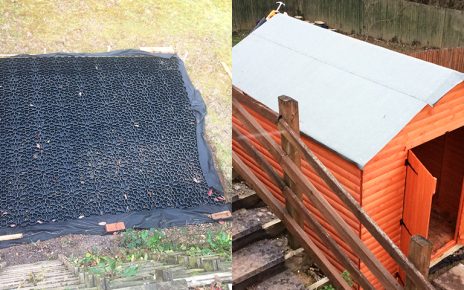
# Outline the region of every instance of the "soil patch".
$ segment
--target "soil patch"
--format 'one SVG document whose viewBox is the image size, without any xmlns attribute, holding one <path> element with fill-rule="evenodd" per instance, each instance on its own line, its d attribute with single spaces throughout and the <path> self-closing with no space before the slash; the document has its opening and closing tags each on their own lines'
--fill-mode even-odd
<svg viewBox="0 0 464 290">
<path fill-rule="evenodd" d="M 27 244 L 19 245 L 3 249 L 0 249 L 0 259 L 8 265 L 16 265 L 41 261 L 57 259 L 59 253 L 67 257 L 81 257 L 88 252 L 98 253 L 100 255 L 114 255 L 118 253 L 120 249 L 119 244 L 121 234 L 115 234 L 113 235 L 100 236 L 90 235 L 68 235 L 53 239 Z M 220 231 L 231 232 L 231 222 L 226 222 L 222 224 L 216 223 L 189 225 L 182 227 L 167 228 L 162 230 L 165 234 L 167 239 L 178 244 L 196 244 L 198 245 L 206 243 L 207 234 L 209 231 L 213 232 Z"/>
</svg>

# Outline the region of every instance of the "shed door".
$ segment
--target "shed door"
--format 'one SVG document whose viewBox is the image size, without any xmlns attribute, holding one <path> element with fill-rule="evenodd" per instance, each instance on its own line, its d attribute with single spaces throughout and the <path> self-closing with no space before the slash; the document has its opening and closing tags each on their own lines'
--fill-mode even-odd
<svg viewBox="0 0 464 290">
<path fill-rule="evenodd" d="M 406 255 L 408 252 L 410 236 L 417 234 L 427 238 L 431 213 L 432 199 L 434 192 L 435 194 L 437 180 L 427 169 L 414 154 L 410 149 L 408 155 L 407 170 L 404 201 L 402 225 L 401 230 L 401 249 Z"/>
</svg>

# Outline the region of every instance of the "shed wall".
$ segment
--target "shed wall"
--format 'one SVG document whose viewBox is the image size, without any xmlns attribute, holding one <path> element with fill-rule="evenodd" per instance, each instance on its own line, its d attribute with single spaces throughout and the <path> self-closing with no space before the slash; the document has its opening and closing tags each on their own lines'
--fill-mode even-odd
<svg viewBox="0 0 464 290">
<path fill-rule="evenodd" d="M 464 82 L 449 91 L 434 107 L 426 106 L 401 132 L 364 167 L 362 186 L 362 205 L 366 211 L 390 237 L 399 246 L 401 229 L 400 222 L 402 215 L 406 171 L 405 162 L 408 150 L 433 139 L 457 128 L 464 126 Z M 378 258 L 392 273 L 398 271 L 397 265 L 368 232 L 363 226 L 361 232 L 362 239 Z M 361 265 L 361 269 L 368 277 L 372 278 L 365 265 Z"/>
<path fill-rule="evenodd" d="M 355 165 L 344 159 L 334 152 L 315 142 L 309 138 L 303 136 L 302 138 L 306 144 L 323 163 L 352 195 L 359 203 L 361 188 L 361 171 Z M 359 234 L 360 230 L 360 225 L 358 221 L 346 208 L 341 200 L 336 196 L 313 170 L 307 162 L 302 161 L 302 171 L 340 214 L 344 220 L 348 223 L 355 233 Z M 258 167 L 237 142 L 233 139 L 233 149 L 252 170 L 263 183 L 265 183 L 275 196 L 282 202 L 284 202 L 283 194 L 262 169 Z M 359 259 L 355 256 L 351 250 L 335 232 L 331 225 L 329 225 L 307 198 L 304 198 L 304 204 L 318 219 L 322 224 L 342 247 L 356 265 L 359 265 Z M 274 111 L 275 116 L 274 121 L 255 111 L 252 105 L 244 106 L 259 122 L 273 138 L 276 141 L 280 144 L 280 135 L 276 126 L 277 115 Z M 242 134 L 245 134 L 252 142 L 256 149 L 260 151 L 278 172 L 282 178 L 282 170 L 279 164 L 276 163 L 270 155 L 242 125 L 238 119 L 233 116 L 233 124 L 237 126 Z M 315 242 L 327 255 L 330 260 L 342 271 L 345 270 L 327 248 L 313 232 L 310 228 L 305 227 L 305 230 Z"/>
</svg>

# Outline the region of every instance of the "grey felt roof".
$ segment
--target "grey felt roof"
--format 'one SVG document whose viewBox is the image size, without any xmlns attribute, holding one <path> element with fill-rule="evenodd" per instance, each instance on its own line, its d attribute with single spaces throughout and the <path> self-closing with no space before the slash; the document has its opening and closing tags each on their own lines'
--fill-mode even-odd
<svg viewBox="0 0 464 290">
<path fill-rule="evenodd" d="M 301 131 L 354 162 L 361 168 L 370 160 L 419 112 L 427 105 L 433 106 L 448 91 L 464 80 L 464 74 L 349 37 L 342 34 L 318 27 L 285 15 L 279 14 L 253 32 L 233 48 L 233 84 L 246 93 L 275 111 L 278 111 L 278 95 L 287 95 L 297 100 L 299 104 Z"/>
</svg>

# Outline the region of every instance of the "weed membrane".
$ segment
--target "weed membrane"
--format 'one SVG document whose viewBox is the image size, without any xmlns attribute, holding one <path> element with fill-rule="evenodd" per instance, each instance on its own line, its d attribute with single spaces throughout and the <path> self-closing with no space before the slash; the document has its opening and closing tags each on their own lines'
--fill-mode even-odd
<svg viewBox="0 0 464 290">
<path fill-rule="evenodd" d="M 29 231 L 41 233 L 41 227 L 48 231 L 56 227 L 64 227 L 78 224 L 77 233 L 90 225 L 85 222 L 115 215 L 122 220 L 138 212 L 143 212 L 138 224 L 143 224 L 151 216 L 157 216 L 156 209 L 167 214 L 171 208 L 177 210 L 172 219 L 184 224 L 192 219 L 191 214 L 201 214 L 217 211 L 223 207 L 222 188 L 213 164 L 210 151 L 203 136 L 205 108 L 203 100 L 188 78 L 182 62 L 174 55 L 154 55 L 139 51 L 121 51 L 107 54 L 60 54 L 16 57 L 0 59 L 0 234 Z M 169 215 L 163 214 L 164 223 L 170 224 Z M 189 216 L 186 220 L 181 218 L 186 209 Z"/>
</svg>

